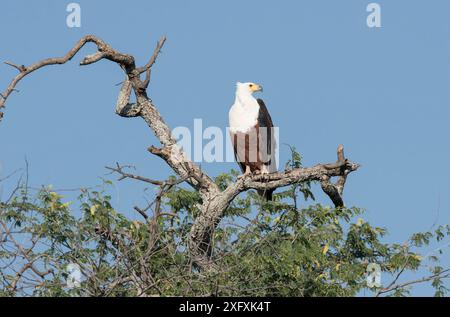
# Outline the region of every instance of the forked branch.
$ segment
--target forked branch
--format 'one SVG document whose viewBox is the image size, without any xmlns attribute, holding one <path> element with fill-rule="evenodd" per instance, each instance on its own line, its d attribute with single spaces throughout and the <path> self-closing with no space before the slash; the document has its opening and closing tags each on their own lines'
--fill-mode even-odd
<svg viewBox="0 0 450 317">
<path fill-rule="evenodd" d="M 201 268 L 207 270 L 213 266 L 213 262 L 210 257 L 212 234 L 222 218 L 226 209 L 237 195 L 250 189 L 272 189 L 312 180 L 320 181 L 323 189 L 337 207 L 345 206 L 342 197 L 343 191 L 348 174 L 358 169 L 359 165 L 345 159 L 342 144 L 338 149 L 338 159 L 336 163 L 322 164 L 307 168 L 300 168 L 288 171 L 266 175 L 260 175 L 240 178 L 222 192 L 212 178 L 202 171 L 200 167 L 188 158 L 172 136 L 170 129 L 147 94 L 146 90 L 150 82 L 152 69 L 167 39 L 163 36 L 158 42 L 150 59 L 143 67 L 136 67 L 134 57 L 128 54 L 124 54 L 114 49 L 96 36 L 88 35 L 79 40 L 71 50 L 63 57 L 49 58 L 28 66 L 20 65 L 9 62 L 5 63 L 14 68 L 19 72 L 0 96 L 0 120 L 3 116 L 2 111 L 5 107 L 5 103 L 22 79 L 42 67 L 66 63 L 72 59 L 86 43 L 94 43 L 97 47 L 97 51 L 87 56 L 81 61 L 79 65 L 89 65 L 104 59 L 109 60 L 119 65 L 126 75 L 117 100 L 116 113 L 123 117 L 140 117 L 144 120 L 160 142 L 160 147 L 151 146 L 148 151 L 161 158 L 169 165 L 182 181 L 185 181 L 198 191 L 201 197 L 200 214 L 194 221 L 189 238 L 189 247 L 194 262 Z M 127 173 L 119 166 L 110 170 L 120 174 L 122 178 L 131 178 L 161 186 L 161 182 Z M 130 96 L 133 91 L 136 97 L 136 102 L 130 104 Z M 338 177 L 336 184 L 331 182 L 332 177 Z M 145 80 L 140 78 L 145 73 Z"/>
</svg>

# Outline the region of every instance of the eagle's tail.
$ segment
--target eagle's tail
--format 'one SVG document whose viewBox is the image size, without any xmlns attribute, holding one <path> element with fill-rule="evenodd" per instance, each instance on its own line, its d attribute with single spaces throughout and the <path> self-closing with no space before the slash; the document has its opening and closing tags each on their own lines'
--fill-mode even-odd
<svg viewBox="0 0 450 317">
<path fill-rule="evenodd" d="M 273 199 L 273 195 L 274 189 L 269 189 L 271 190 L 257 190 L 258 194 L 262 197 L 267 201 L 272 201 Z"/>
</svg>

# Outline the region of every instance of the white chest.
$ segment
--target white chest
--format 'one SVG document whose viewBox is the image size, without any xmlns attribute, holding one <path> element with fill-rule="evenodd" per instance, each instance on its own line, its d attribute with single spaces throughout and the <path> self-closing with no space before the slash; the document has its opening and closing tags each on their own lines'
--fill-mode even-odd
<svg viewBox="0 0 450 317">
<path fill-rule="evenodd" d="M 231 108 L 229 114 L 229 124 L 231 132 L 247 132 L 256 125 L 259 113 L 259 106 L 256 100 L 252 100 L 246 103 L 244 107 L 238 100 Z"/>
</svg>

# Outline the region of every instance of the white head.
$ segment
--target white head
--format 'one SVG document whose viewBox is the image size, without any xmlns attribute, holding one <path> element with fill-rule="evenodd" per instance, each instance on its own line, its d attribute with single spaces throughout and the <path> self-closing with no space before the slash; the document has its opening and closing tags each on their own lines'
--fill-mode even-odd
<svg viewBox="0 0 450 317">
<path fill-rule="evenodd" d="M 239 95 L 251 95 L 256 92 L 263 91 L 263 89 L 261 85 L 250 82 L 243 83 L 239 82 L 237 82 L 236 87 L 237 85 L 236 94 Z"/>
</svg>

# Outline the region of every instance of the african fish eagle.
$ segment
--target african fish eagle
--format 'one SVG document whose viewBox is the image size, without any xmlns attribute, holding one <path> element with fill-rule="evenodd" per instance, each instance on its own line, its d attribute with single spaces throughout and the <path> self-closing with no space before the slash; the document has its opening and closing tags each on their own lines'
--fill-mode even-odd
<svg viewBox="0 0 450 317">
<path fill-rule="evenodd" d="M 263 100 L 254 98 L 252 94 L 263 90 L 261 85 L 253 83 L 242 83 L 238 82 L 237 84 L 235 101 L 229 112 L 229 122 L 230 134 L 236 160 L 245 176 L 251 174 L 267 174 L 275 172 L 277 170 L 275 158 L 275 142 L 273 124 L 271 117 Z M 268 200 L 272 199 L 273 190 L 258 190 L 259 194 Z"/>
</svg>

